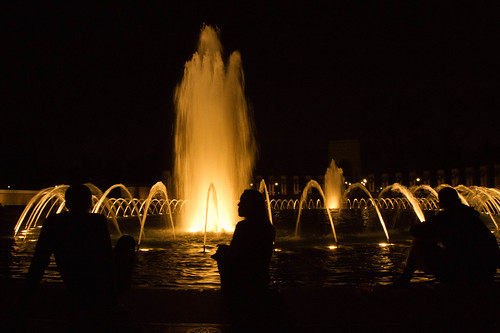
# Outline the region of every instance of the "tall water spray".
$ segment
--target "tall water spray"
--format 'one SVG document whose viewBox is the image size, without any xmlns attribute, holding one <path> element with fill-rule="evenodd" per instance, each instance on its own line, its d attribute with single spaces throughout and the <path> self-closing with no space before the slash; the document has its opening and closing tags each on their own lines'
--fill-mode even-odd
<svg viewBox="0 0 500 333">
<path fill-rule="evenodd" d="M 327 170 L 325 174 L 325 184 L 324 186 L 325 190 L 326 202 L 326 206 L 330 209 L 336 209 L 341 207 L 342 200 L 344 191 L 344 181 L 343 170 L 337 166 L 334 160 L 332 159 L 331 163 Z"/>
<path fill-rule="evenodd" d="M 175 178 L 179 198 L 188 200 L 182 218 L 181 229 L 188 231 L 196 231 L 204 229 L 208 191 L 212 183 L 217 195 L 218 213 L 214 204 L 209 206 L 207 227 L 208 231 L 233 230 L 237 217 L 236 203 L 241 193 L 249 184 L 254 163 L 256 148 L 250 124 L 247 105 L 244 94 L 244 79 L 240 53 L 232 52 L 226 65 L 221 56 L 222 46 L 217 33 L 212 27 L 206 26 L 202 29 L 197 51 L 185 65 L 183 80 L 176 88 L 175 101 L 177 115 L 175 139 Z"/>
</svg>

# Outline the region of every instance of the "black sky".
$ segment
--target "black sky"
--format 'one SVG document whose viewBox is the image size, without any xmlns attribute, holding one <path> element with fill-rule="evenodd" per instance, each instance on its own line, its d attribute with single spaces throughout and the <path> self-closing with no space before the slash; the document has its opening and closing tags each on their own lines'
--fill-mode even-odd
<svg viewBox="0 0 500 333">
<path fill-rule="evenodd" d="M 222 1 L 184 1 L 180 4 L 164 1 L 117 2 L 110 4 L 86 1 L 35 3 L 14 1 L 1 6 L 1 147 L 0 186 L 37 187 L 67 182 L 79 176 L 103 185 L 118 182 L 151 184 L 160 179 L 162 169 L 172 169 L 172 147 L 174 114 L 173 91 L 182 78 L 183 66 L 196 49 L 199 32 L 204 23 L 217 26 L 226 55 L 238 49 L 242 56 L 246 82 L 246 96 L 253 111 L 260 152 L 256 174 L 320 174 L 327 168 L 327 144 L 329 140 L 358 139 L 361 143 L 364 172 L 375 172 L 445 168 L 500 163 L 499 112 L 499 18 L 497 9 L 482 2 L 396 1 L 357 2 L 353 1 Z"/>
</svg>

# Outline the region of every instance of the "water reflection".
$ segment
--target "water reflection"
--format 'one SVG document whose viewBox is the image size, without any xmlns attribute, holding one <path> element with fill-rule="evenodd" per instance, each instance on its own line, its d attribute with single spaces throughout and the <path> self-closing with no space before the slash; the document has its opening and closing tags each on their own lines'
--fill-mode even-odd
<svg viewBox="0 0 500 333">
<path fill-rule="evenodd" d="M 277 241 L 271 264 L 272 284 L 277 287 L 309 286 L 314 287 L 325 287 L 334 285 L 389 284 L 396 273 L 402 271 L 410 242 L 404 239 L 390 244 L 383 244 L 371 239 L 344 239 L 338 247 L 333 246 L 331 237 L 308 239 L 296 239 L 292 237 L 280 237 Z M 208 234 L 206 252 L 203 252 L 203 234 L 180 234 L 175 241 L 167 236 L 144 241 L 138 254 L 133 284 L 140 287 L 163 287 L 173 289 L 219 289 L 220 283 L 216 262 L 209 256 L 216 251 L 217 244 L 230 242 L 232 234 Z M 2 242 L 2 266 L 3 278 L 23 278 L 28 270 L 39 230 L 35 230 L 26 235 L 26 241 L 19 239 Z M 46 281 L 60 281 L 53 260 L 44 275 Z M 421 274 L 417 276 L 416 281 L 428 281 L 431 277 Z"/>
</svg>

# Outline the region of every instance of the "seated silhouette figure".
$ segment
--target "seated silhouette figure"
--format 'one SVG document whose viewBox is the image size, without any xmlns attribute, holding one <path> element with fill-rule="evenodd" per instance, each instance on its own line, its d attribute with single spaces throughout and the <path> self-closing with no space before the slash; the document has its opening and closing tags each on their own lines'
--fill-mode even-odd
<svg viewBox="0 0 500 333">
<path fill-rule="evenodd" d="M 237 223 L 230 245 L 219 245 L 217 252 L 212 257 L 217 260 L 221 281 L 221 288 L 224 294 L 230 298 L 237 299 L 254 299 L 266 294 L 270 280 L 269 275 L 269 266 L 273 250 L 275 235 L 275 229 L 268 217 L 264 199 L 261 193 L 255 190 L 245 190 L 241 196 L 238 206 L 238 214 L 245 219 Z"/>
<path fill-rule="evenodd" d="M 67 212 L 51 215 L 44 221 L 28 273 L 26 298 L 31 297 L 43 276 L 45 270 L 50 261 L 50 256 L 54 254 L 57 268 L 67 288 L 68 295 L 73 306 L 80 307 L 111 306 L 116 300 L 116 290 L 114 266 L 114 256 L 123 257 L 124 250 L 118 250 L 114 255 L 105 215 L 89 213 L 92 195 L 88 187 L 84 185 L 73 185 L 68 188 L 65 194 Z M 135 242 L 131 236 L 123 236 L 125 240 L 120 239 L 117 244 L 126 244 L 120 248 L 125 248 L 128 256 L 133 255 Z M 128 289 L 125 283 L 129 283 L 130 279 L 126 277 L 120 286 L 122 290 Z"/>
<path fill-rule="evenodd" d="M 445 187 L 438 192 L 440 206 L 443 210 L 426 221 L 412 226 L 409 232 L 415 237 L 408 256 L 405 269 L 402 275 L 396 282 L 395 286 L 408 287 L 415 271 L 419 270 L 435 276 L 438 281 L 450 284 L 482 284 L 492 281 L 496 272 L 496 268 L 500 266 L 500 254 L 496 238 L 482 222 L 477 211 L 461 202 L 456 190 L 450 187 Z"/>
</svg>

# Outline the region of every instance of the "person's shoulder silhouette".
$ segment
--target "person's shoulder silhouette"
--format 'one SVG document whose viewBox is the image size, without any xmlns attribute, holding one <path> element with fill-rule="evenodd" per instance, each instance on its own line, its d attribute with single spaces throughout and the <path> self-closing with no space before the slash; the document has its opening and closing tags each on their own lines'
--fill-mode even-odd
<svg viewBox="0 0 500 333">
<path fill-rule="evenodd" d="M 245 219 L 237 223 L 230 246 L 225 245 L 219 246 L 217 253 L 212 257 L 218 261 L 219 270 L 221 277 L 221 285 L 223 290 L 231 294 L 251 294 L 255 295 L 266 291 L 269 283 L 269 266 L 272 254 L 275 237 L 275 229 L 269 220 L 263 196 L 260 192 L 253 190 L 245 190 L 241 196 L 238 206 L 238 214 Z"/>
<path fill-rule="evenodd" d="M 79 297 L 91 298 L 107 289 L 112 289 L 112 247 L 106 217 L 100 214 L 89 213 L 92 201 L 92 195 L 88 187 L 84 185 L 72 185 L 65 192 L 65 204 L 68 211 L 63 213 L 49 216 L 43 224 L 30 268 L 28 278 L 33 288 L 39 283 L 50 260 L 50 255 L 54 254 L 58 270 L 70 293 Z"/>
</svg>

